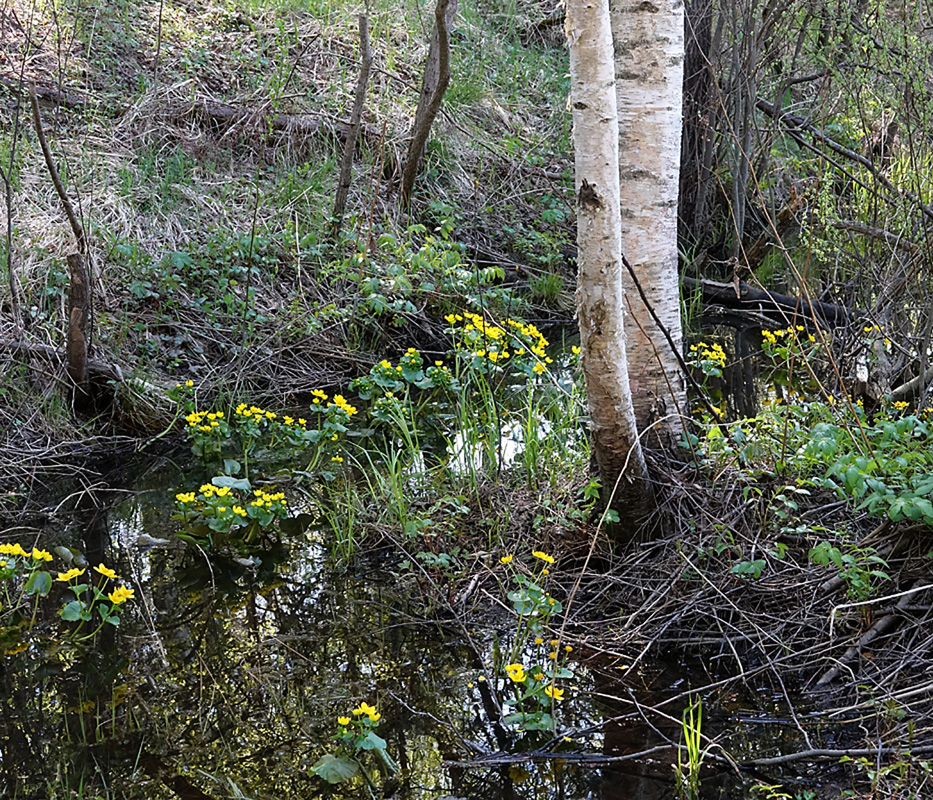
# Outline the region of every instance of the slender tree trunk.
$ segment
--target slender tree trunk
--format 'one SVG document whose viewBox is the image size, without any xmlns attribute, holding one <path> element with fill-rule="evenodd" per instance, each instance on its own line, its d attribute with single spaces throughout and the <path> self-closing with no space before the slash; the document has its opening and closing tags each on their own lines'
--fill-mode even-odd
<svg viewBox="0 0 933 800">
<path fill-rule="evenodd" d="M 622 246 L 651 307 L 677 348 L 682 344 L 678 271 L 677 210 L 681 144 L 684 37 L 683 0 L 609 0 L 615 53 L 615 72 L 619 125 L 619 152 Z M 685 385 L 676 354 L 639 295 L 635 283 L 627 273 L 623 274 L 627 311 L 625 324 L 631 387 L 636 419 L 642 432 L 651 425 L 665 446 L 678 439 L 682 429 L 681 413 L 686 405 Z"/>
<path fill-rule="evenodd" d="M 635 532 L 647 503 L 646 466 L 638 438 L 627 365 L 622 276 L 619 174 L 618 163 L 618 121 L 614 85 L 612 39 L 609 21 L 609 0 L 568 0 L 566 7 L 566 30 L 569 43 L 578 236 L 578 266 L 577 301 L 583 366 L 594 451 L 607 500 L 618 510 L 625 509 L 623 530 Z"/>
<path fill-rule="evenodd" d="M 34 83 L 31 87 L 30 96 L 36 133 L 51 178 L 76 239 L 77 252 L 68 254 L 66 258 L 70 275 L 70 283 L 68 297 L 68 325 L 66 351 L 68 360 L 67 371 L 73 383 L 73 403 L 78 408 L 86 407 L 90 400 L 88 380 L 88 358 L 90 347 L 90 335 L 88 321 L 92 308 L 91 286 L 85 259 L 89 254 L 85 232 L 75 213 L 74 208 L 62 183 L 43 129 Z"/>
<path fill-rule="evenodd" d="M 335 239 L 339 234 L 352 180 L 352 168 L 372 61 L 372 53 L 369 41 L 369 23 L 367 14 L 360 14 L 359 19 L 360 45 L 361 51 L 361 65 L 349 125 L 349 130 L 341 163 L 338 185 L 335 201 L 331 233 Z"/>
<path fill-rule="evenodd" d="M 400 205 L 404 206 L 408 203 L 426 146 L 431 127 L 439 109 L 450 80 L 449 57 L 450 28 L 458 8 L 458 0 L 437 0 L 435 11 L 435 24 L 424 73 L 419 103 L 413 124 L 406 160 L 404 165 L 400 193 Z"/>
</svg>

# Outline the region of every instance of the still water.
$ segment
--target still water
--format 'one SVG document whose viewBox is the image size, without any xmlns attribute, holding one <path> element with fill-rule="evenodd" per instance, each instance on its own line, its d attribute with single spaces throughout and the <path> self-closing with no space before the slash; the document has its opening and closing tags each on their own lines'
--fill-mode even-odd
<svg viewBox="0 0 933 800">
<path fill-rule="evenodd" d="M 186 471 L 169 461 L 155 459 L 90 494 L 57 535 L 95 564 L 104 560 L 134 587 L 136 596 L 117 630 L 108 627 L 88 643 L 65 638 L 52 601 L 37 611 L 36 625 L 1 659 L 0 791 L 4 797 L 248 798 L 391 797 L 430 800 L 443 798 L 648 800 L 675 797 L 676 750 L 657 746 L 680 739 L 681 706 L 665 709 L 671 718 L 644 719 L 625 699 L 648 705 L 681 691 L 691 677 L 676 660 L 627 678 L 631 690 L 595 656 L 581 653 L 558 714 L 558 730 L 517 732 L 499 724 L 508 679 L 491 672 L 492 655 L 513 637 L 514 620 L 483 593 L 457 594 L 465 582 L 443 572 L 413 568 L 410 555 L 392 546 L 335 559 L 310 504 L 292 522 L 282 543 L 250 555 L 210 552 L 175 537 L 171 501 Z M 380 709 L 378 732 L 399 769 L 395 776 L 373 770 L 371 786 L 332 787 L 311 771 L 320 756 L 333 751 L 338 719 L 363 701 Z M 733 697 L 708 699 L 705 734 L 731 730 L 730 744 L 750 755 L 769 755 L 796 744 L 797 731 L 787 725 L 754 723 L 764 712 Z M 709 765 L 702 780 L 704 797 L 744 797 L 752 777 Z M 650 750 L 648 755 L 620 762 L 611 758 Z M 65 593 L 57 584 L 49 601 Z"/>
</svg>

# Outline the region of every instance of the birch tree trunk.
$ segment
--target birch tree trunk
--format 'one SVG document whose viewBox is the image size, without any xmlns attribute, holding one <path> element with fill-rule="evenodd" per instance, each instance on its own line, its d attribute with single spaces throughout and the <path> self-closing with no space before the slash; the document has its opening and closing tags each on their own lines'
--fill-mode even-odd
<svg viewBox="0 0 933 800">
<path fill-rule="evenodd" d="M 609 0 L 614 48 L 619 131 L 619 157 L 622 247 L 651 306 L 679 350 L 682 344 L 678 271 L 677 208 L 681 146 L 684 42 L 683 0 Z M 644 304 L 627 271 L 622 275 L 626 294 L 626 334 L 631 388 L 637 424 L 642 432 L 654 422 L 662 445 L 669 445 L 678 439 L 683 428 L 681 414 L 686 405 L 685 383 L 675 354 Z"/>
<path fill-rule="evenodd" d="M 595 457 L 599 467 L 605 498 L 617 511 L 626 506 L 623 529 L 636 530 L 647 493 L 646 466 L 638 439 L 627 365 L 622 278 L 618 135 L 612 40 L 609 18 L 609 0 L 566 0 L 566 32 L 569 46 L 577 208 L 578 271 L 577 302 L 583 367 Z"/>
</svg>

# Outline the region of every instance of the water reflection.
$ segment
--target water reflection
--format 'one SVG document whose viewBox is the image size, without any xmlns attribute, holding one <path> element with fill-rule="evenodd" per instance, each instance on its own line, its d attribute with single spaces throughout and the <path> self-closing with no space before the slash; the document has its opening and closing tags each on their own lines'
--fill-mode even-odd
<svg viewBox="0 0 933 800">
<path fill-rule="evenodd" d="M 337 718 L 363 700 L 377 705 L 384 718 L 378 730 L 401 769 L 399 776 L 380 780 L 384 796 L 421 800 L 445 797 L 493 800 L 672 798 L 674 751 L 609 765 L 598 758 L 643 751 L 680 737 L 676 725 L 654 719 L 649 726 L 629 708 L 593 699 L 618 693 L 617 678 L 576 666 L 576 693 L 561 706 L 561 722 L 570 739 L 542 732 L 517 735 L 501 727 L 490 684 L 479 680 L 494 635 L 508 635 L 508 621 L 500 617 L 470 634 L 481 653 L 469 646 L 463 629 L 446 613 L 433 614 L 422 572 L 402 569 L 403 557 L 392 548 L 371 552 L 347 565 L 333 563 L 323 534 L 306 513 L 281 543 L 249 556 L 208 551 L 172 537 L 170 498 L 183 481 L 173 466 L 147 472 L 131 497 L 101 491 L 93 508 L 80 508 L 72 526 L 91 562 L 109 562 L 136 587 L 137 600 L 119 628 L 86 648 L 69 641 L 59 618 L 47 611 L 28 635 L 25 649 L 0 660 L 0 792 L 18 798 L 59 796 L 149 798 L 320 798 L 342 795 L 310 771 L 320 756 L 332 750 Z M 538 749 L 541 756 L 529 762 L 521 754 Z M 721 786 L 710 780 L 708 790 L 718 797 Z M 491 686 L 502 697 L 506 686 Z"/>
</svg>

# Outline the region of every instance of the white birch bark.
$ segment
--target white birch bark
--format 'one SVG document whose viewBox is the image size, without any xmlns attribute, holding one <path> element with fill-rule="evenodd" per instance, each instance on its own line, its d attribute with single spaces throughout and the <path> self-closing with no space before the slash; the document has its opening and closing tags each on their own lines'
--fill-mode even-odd
<svg viewBox="0 0 933 800">
<path fill-rule="evenodd" d="M 682 0 L 609 0 L 615 56 L 615 72 L 619 127 L 619 165 L 623 252 L 633 267 L 650 304 L 679 349 L 682 344 L 678 271 L 677 208 L 681 143 L 684 42 L 684 10 Z M 657 427 L 665 445 L 678 438 L 682 430 L 681 414 L 686 408 L 685 383 L 676 357 L 644 305 L 627 271 L 622 272 L 627 301 L 626 328 L 630 379 L 636 418 L 641 431 L 660 418 L 669 417 Z"/>
<path fill-rule="evenodd" d="M 577 201 L 578 253 L 577 308 L 581 338 L 582 365 L 585 378 L 594 450 L 605 491 L 611 491 L 624 467 L 625 476 L 612 505 L 639 487 L 647 471 L 638 439 L 627 365 L 622 280 L 618 153 L 619 144 L 612 42 L 609 18 L 609 0 L 566 0 L 566 28 L 570 54 L 571 97 L 575 159 L 575 184 Z"/>
</svg>

